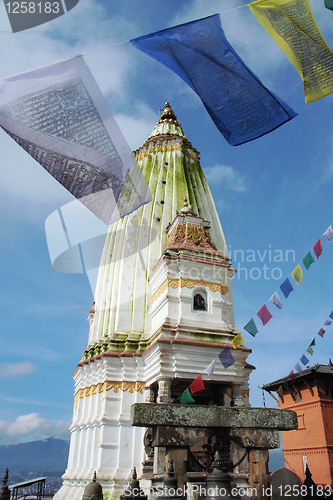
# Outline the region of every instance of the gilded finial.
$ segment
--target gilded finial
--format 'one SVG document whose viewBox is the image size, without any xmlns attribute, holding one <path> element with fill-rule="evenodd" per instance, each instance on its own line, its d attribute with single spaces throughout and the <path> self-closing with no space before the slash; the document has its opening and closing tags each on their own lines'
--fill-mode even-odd
<svg viewBox="0 0 333 500">
<path fill-rule="evenodd" d="M 158 123 L 163 123 L 168 122 L 173 123 L 176 125 L 180 125 L 178 124 L 176 116 L 168 102 L 167 103 L 166 101 L 164 110 L 160 118 Z"/>
<path fill-rule="evenodd" d="M 188 202 L 187 198 L 184 198 L 184 202 L 183 206 L 186 207 L 188 207 Z"/>
</svg>

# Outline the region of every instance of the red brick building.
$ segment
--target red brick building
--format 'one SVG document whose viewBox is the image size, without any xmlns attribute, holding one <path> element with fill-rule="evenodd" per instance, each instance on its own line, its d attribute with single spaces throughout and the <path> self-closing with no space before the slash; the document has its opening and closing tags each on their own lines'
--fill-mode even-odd
<svg viewBox="0 0 333 500">
<path fill-rule="evenodd" d="M 298 417 L 298 429 L 282 433 L 285 466 L 296 473 L 303 482 L 306 463 L 312 474 L 312 478 L 316 484 L 332 485 L 333 457 L 333 364 L 330 360 L 328 365 L 316 365 L 310 368 L 306 368 L 301 374 L 296 374 L 294 381 L 284 378 L 265 385 L 264 389 L 269 392 L 276 391 L 279 399 L 280 409 L 289 409 L 295 411 Z"/>
</svg>

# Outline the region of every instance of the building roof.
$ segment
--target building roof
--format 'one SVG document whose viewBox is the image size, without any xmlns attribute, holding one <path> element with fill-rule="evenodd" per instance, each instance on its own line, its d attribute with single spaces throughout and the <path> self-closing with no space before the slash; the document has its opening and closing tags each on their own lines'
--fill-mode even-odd
<svg viewBox="0 0 333 500">
<path fill-rule="evenodd" d="M 295 373 L 295 381 L 292 383 L 299 382 L 305 379 L 314 378 L 318 375 L 328 375 L 333 376 L 333 364 L 330 359 L 328 365 L 317 364 L 312 367 L 308 367 L 303 370 L 302 373 Z M 269 392 L 270 391 L 275 390 L 279 387 L 288 379 L 291 377 L 284 377 L 274 381 L 263 385 L 263 389 Z"/>
</svg>

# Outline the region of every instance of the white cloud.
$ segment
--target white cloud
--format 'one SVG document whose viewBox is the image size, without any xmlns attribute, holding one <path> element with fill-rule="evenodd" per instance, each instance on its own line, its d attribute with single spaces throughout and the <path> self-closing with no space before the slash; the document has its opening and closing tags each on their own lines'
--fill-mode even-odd
<svg viewBox="0 0 333 500">
<path fill-rule="evenodd" d="M 26 442 L 43 439 L 51 437 L 67 440 L 69 439 L 69 427 L 72 421 L 66 421 L 68 422 L 61 421 L 53 423 L 42 417 L 37 413 L 32 413 L 30 414 L 18 416 L 15 421 L 11 423 L 0 419 L 0 444 L 15 444 L 21 442 Z"/>
<path fill-rule="evenodd" d="M 153 113 L 150 109 L 147 113 L 142 112 L 141 118 L 138 118 L 124 114 L 118 114 L 114 116 L 127 141 L 131 149 L 134 150 L 142 146 L 142 145 L 148 138 L 148 137 L 152 131 L 154 126 L 158 120 L 158 115 Z"/>
<path fill-rule="evenodd" d="M 246 178 L 238 172 L 235 168 L 230 166 L 217 164 L 216 166 L 205 168 L 205 175 L 208 182 L 211 186 L 217 186 L 238 192 L 243 192 L 247 191 Z"/>
<path fill-rule="evenodd" d="M 9 425 L 7 432 L 7 436 L 23 436 L 33 434 L 38 430 L 40 433 L 40 429 L 44 428 L 47 423 L 47 420 L 42 418 L 36 413 L 32 413 L 27 415 L 22 415 L 17 417 L 16 421 Z"/>
<path fill-rule="evenodd" d="M 19 376 L 27 375 L 31 373 L 35 370 L 36 366 L 32 363 L 28 361 L 24 361 L 26 362 L 18 363 L 12 363 L 14 364 L 6 363 L 2 363 L 0 366 L 0 378 L 5 379 L 14 377 Z"/>
</svg>

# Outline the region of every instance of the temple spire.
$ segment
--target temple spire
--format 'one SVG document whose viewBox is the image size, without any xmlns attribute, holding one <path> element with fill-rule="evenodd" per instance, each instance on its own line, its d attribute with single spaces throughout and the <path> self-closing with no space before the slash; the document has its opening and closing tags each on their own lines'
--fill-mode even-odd
<svg viewBox="0 0 333 500">
<path fill-rule="evenodd" d="M 166 101 L 163 112 L 149 137 L 149 139 L 160 136 L 179 136 L 186 139 L 186 135 L 184 133 L 180 124 L 177 120 L 177 118 L 169 103 Z"/>
<path fill-rule="evenodd" d="M 166 101 L 164 110 L 163 112 L 158 123 L 167 123 L 165 122 L 173 123 L 176 125 L 180 126 L 180 125 L 177 120 L 176 116 L 169 103 L 167 102 Z"/>
</svg>

